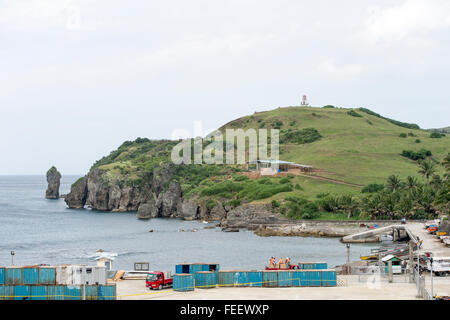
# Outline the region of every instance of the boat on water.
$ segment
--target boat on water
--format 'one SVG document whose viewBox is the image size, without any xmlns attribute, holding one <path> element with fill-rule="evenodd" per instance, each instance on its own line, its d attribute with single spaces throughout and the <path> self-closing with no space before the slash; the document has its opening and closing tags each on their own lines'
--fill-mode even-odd
<svg viewBox="0 0 450 320">
<path fill-rule="evenodd" d="M 378 256 L 376 255 L 370 255 L 366 256 L 360 256 L 360 259 L 363 260 L 377 260 L 378 258 Z"/>
</svg>

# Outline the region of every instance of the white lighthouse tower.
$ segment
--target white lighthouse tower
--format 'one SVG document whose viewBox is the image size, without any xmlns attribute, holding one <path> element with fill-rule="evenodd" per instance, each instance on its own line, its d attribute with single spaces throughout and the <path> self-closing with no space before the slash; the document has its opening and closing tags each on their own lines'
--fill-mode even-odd
<svg viewBox="0 0 450 320">
<path fill-rule="evenodd" d="M 307 96 L 305 95 L 303 95 L 301 103 L 301 106 L 309 106 L 309 104 L 307 100 Z"/>
</svg>

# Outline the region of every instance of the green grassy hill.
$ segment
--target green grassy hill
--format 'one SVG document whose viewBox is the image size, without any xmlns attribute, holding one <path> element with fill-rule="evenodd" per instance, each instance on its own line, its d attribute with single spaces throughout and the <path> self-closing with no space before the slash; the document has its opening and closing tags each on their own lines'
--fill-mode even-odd
<svg viewBox="0 0 450 320">
<path fill-rule="evenodd" d="M 272 203 L 276 209 L 293 217 L 310 218 L 314 216 L 301 213 L 321 211 L 322 215 L 314 218 L 347 218 L 346 210 L 352 207 L 352 198 L 356 196 L 360 199 L 362 186 L 373 184 L 384 184 L 389 176 L 398 176 L 405 191 L 401 194 L 396 191 L 394 182 L 394 192 L 377 195 L 358 203 L 368 203 L 378 197 L 385 202 L 382 209 L 377 209 L 377 202 L 365 209 L 360 205 L 358 212 L 368 211 L 370 216 L 393 217 L 391 213 L 419 208 L 423 211 L 436 212 L 435 208 L 430 207 L 441 187 L 432 188 L 418 172 L 418 159 L 425 159 L 435 164 L 435 174 L 442 176 L 445 172 L 440 163 L 450 153 L 450 136 L 441 135 L 420 129 L 417 125 L 405 123 L 386 118 L 367 109 L 347 109 L 328 106 L 323 108 L 309 107 L 286 107 L 242 117 L 226 124 L 219 129 L 236 128 L 248 129 L 271 128 L 280 129 L 280 160 L 310 165 L 319 170 L 310 176 L 273 177 L 251 180 L 241 174 L 245 169 L 243 165 L 193 165 L 175 166 L 172 179 L 179 182 L 186 198 L 195 197 L 211 208 L 219 202 L 226 206 L 236 207 L 244 203 Z M 170 161 L 170 151 L 177 142 L 166 140 L 157 141 L 140 138 L 134 141 L 127 141 L 109 155 L 96 162 L 92 168 L 104 169 L 104 179 L 124 185 L 136 187 L 151 186 L 151 181 Z M 404 182 L 408 176 L 416 177 L 420 186 L 407 189 Z M 418 198 L 420 194 L 429 194 L 427 199 Z M 400 201 L 403 205 L 398 209 Z"/>
<path fill-rule="evenodd" d="M 272 128 L 280 124 L 281 136 L 290 130 L 309 128 L 316 128 L 323 138 L 312 143 L 301 144 L 283 143 L 280 148 L 280 159 L 310 165 L 326 171 L 320 175 L 357 184 L 383 183 L 389 175 L 394 174 L 404 177 L 417 173 L 417 163 L 400 155 L 403 150 L 410 150 L 417 151 L 423 148 L 431 151 L 434 158 L 441 159 L 450 151 L 450 137 L 430 138 L 430 132 L 425 130 L 404 128 L 383 119 L 358 110 L 354 110 L 362 117 L 356 117 L 349 114 L 349 109 L 302 107 L 287 107 L 265 112 L 258 113 L 235 120 L 222 128 L 261 128 Z M 402 133 L 406 134 L 406 138 L 399 137 Z M 410 132 L 415 136 L 407 136 Z M 420 143 L 415 142 L 419 139 Z"/>
</svg>

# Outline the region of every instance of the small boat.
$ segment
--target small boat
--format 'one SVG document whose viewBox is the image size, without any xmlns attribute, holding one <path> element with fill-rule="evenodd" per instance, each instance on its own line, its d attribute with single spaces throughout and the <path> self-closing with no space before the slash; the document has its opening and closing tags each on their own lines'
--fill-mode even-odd
<svg viewBox="0 0 450 320">
<path fill-rule="evenodd" d="M 391 242 L 393 241 L 393 237 L 390 235 L 381 235 L 381 241 L 384 242 Z"/>
<path fill-rule="evenodd" d="M 378 259 L 377 255 L 369 255 L 367 256 L 360 256 L 360 259 L 363 260 L 376 260 Z"/>
</svg>

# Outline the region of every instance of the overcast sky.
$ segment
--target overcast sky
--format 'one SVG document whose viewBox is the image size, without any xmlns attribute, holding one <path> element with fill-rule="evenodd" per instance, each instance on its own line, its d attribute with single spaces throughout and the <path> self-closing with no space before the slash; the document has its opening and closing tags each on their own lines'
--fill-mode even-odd
<svg viewBox="0 0 450 320">
<path fill-rule="evenodd" d="M 175 129 L 193 130 L 193 121 L 202 121 L 205 130 L 215 128 L 238 117 L 281 106 L 298 105 L 303 94 L 307 94 L 311 105 L 318 106 L 329 104 L 345 107 L 367 107 L 381 114 L 401 121 L 417 123 L 424 128 L 450 126 L 449 88 L 450 82 L 450 0 L 385 0 L 375 1 L 353 0 L 330 1 L 206 0 L 125 1 L 101 0 L 0 0 L 0 174 L 43 174 L 53 164 L 64 174 L 85 174 L 93 162 L 116 148 L 124 141 L 138 137 L 169 138 Z"/>
</svg>

